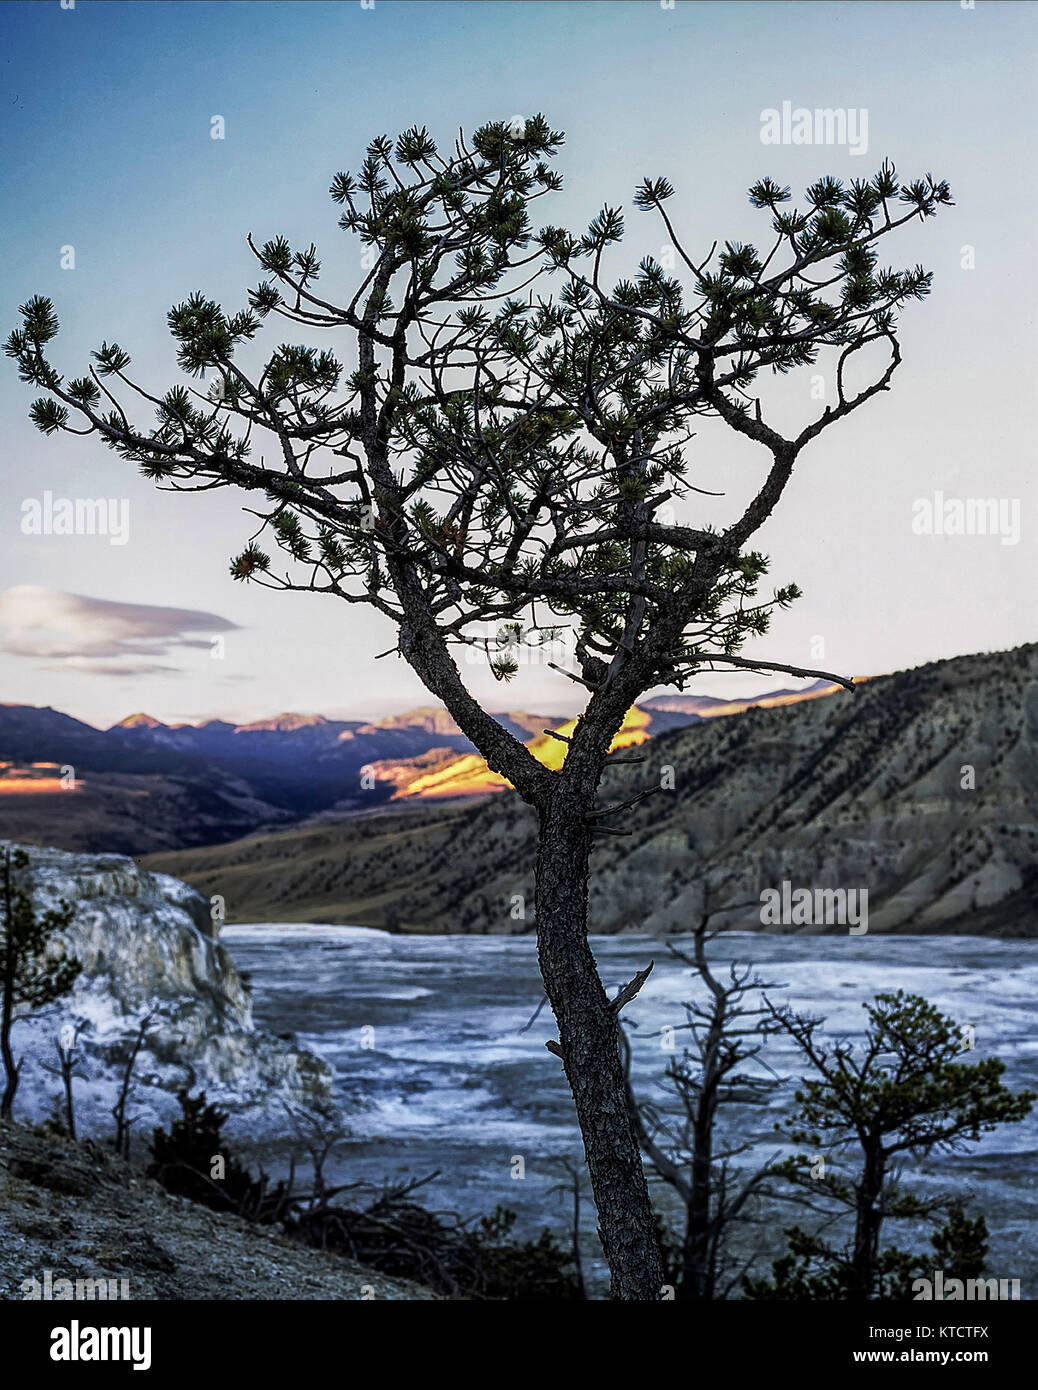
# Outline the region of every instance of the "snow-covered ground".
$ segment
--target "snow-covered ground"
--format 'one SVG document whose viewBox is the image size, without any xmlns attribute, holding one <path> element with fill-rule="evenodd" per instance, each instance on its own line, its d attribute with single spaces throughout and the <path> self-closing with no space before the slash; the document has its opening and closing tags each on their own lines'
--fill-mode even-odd
<svg viewBox="0 0 1038 1390">
<path fill-rule="evenodd" d="M 411 937 L 346 926 L 227 926 L 220 938 L 240 968 L 251 973 L 256 1023 L 274 1033 L 290 1031 L 332 1065 L 352 1132 L 333 1170 L 336 1180 L 393 1179 L 441 1171 L 425 1191 L 426 1202 L 440 1209 L 482 1214 L 500 1203 L 515 1209 L 526 1232 L 548 1222 L 563 1233 L 570 1207 L 557 1191 L 559 1159 L 583 1153 L 561 1065 L 543 1046 L 556 1032 L 548 1008 L 524 1031 L 542 998 L 533 938 L 461 936 Z M 922 995 L 975 1033 L 975 1058 L 997 1054 L 1007 1065 L 1006 1083 L 1038 1090 L 1038 1039 L 1033 1020 L 1038 988 L 1038 942 L 962 937 L 837 937 L 730 934 L 713 943 L 713 960 L 752 960 L 772 988 L 769 996 L 826 1018 L 828 1035 L 861 1032 L 864 1000 L 899 987 Z M 1020 1124 L 1002 1126 L 963 1155 L 932 1157 L 912 1173 L 929 1188 L 975 1192 L 993 1231 L 991 1270 L 1023 1280 L 1025 1297 L 1038 1295 L 1038 1113 Z M 660 1103 L 668 1096 L 658 1083 L 670 1058 L 664 1029 L 684 1023 L 683 1001 L 695 992 L 689 973 L 654 937 L 614 936 L 594 940 L 604 981 L 610 993 L 653 959 L 656 969 L 627 1014 L 633 1019 L 634 1070 L 639 1093 Z M 738 1127 L 726 1135 L 754 1143 L 746 1162 L 761 1161 L 779 1149 L 773 1125 L 789 1100 L 779 1098 L 769 1110 L 741 1105 L 731 1112 Z M 767 1060 L 781 1074 L 794 1067 L 793 1048 L 778 1038 L 768 1043 Z"/>
<path fill-rule="evenodd" d="M 30 848 L 34 901 L 38 914 L 71 903 L 73 918 L 54 933 L 50 948 L 56 956 L 74 957 L 83 966 L 72 991 L 29 1015 L 19 1009 L 12 1032 L 13 1051 L 22 1064 L 14 1111 L 16 1117 L 39 1120 L 60 1104 L 61 1082 L 55 1070 L 57 1041 L 76 1039 L 73 1091 L 78 1135 L 110 1143 L 114 1127 L 112 1109 L 119 1095 L 130 1050 L 142 1019 L 149 1019 L 143 1046 L 136 1060 L 126 1117 L 134 1122 L 133 1152 L 139 1157 L 153 1127 L 180 1113 L 175 1093 L 180 1086 L 204 1089 L 210 1099 L 224 1104 L 250 1133 L 283 1127 L 285 1103 L 315 1103 L 327 1098 L 327 1076 L 312 1054 L 254 1027 L 249 996 L 228 956 L 216 945 L 208 903 L 186 884 L 167 875 L 147 873 L 127 856 L 79 854 L 34 846 Z"/>
</svg>

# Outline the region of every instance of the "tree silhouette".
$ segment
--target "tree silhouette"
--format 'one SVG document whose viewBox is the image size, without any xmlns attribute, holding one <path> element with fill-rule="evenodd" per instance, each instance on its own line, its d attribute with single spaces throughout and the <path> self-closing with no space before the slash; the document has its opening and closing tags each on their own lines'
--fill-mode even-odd
<svg viewBox="0 0 1038 1390">
<path fill-rule="evenodd" d="M 167 1190 L 218 1209 L 237 1209 L 255 1195 L 259 1185 L 236 1155 L 228 1152 L 221 1133 L 229 1114 L 208 1102 L 204 1091 L 192 1096 L 186 1086 L 176 1092 L 182 1113 L 171 1122 L 169 1130 L 159 1127 L 153 1129 L 150 1149 L 153 1160 L 147 1169 L 148 1176 L 156 1178 Z"/>
<path fill-rule="evenodd" d="M 0 1104 L 0 1119 L 10 1119 L 20 1076 L 20 1062 L 16 1062 L 11 1045 L 11 1032 L 19 1009 L 32 1012 L 69 993 L 82 968 L 80 961 L 56 957 L 48 953 L 51 935 L 69 925 L 75 909 L 67 903 L 37 918 L 26 873 L 30 861 L 25 851 L 4 847 L 2 865 L 3 933 L 0 937 L 0 1052 L 7 1081 Z"/>
<path fill-rule="evenodd" d="M 168 314 L 180 367 L 193 378 L 213 377 L 206 394 L 181 384 L 155 395 L 129 378 L 130 353 L 105 340 L 84 375 L 66 380 L 48 357 L 59 324 L 51 301 L 32 297 L 5 346 L 25 380 L 44 389 L 30 415 L 42 432 L 93 434 L 163 487 L 190 490 L 236 487 L 248 492 L 257 530 L 230 565 L 233 578 L 370 605 L 397 627 L 396 653 L 408 663 L 489 763 L 537 811 L 536 916 L 540 964 L 583 1137 L 615 1297 L 657 1299 L 662 1281 L 658 1245 L 638 1145 L 625 1104 L 615 1010 L 606 998 L 587 937 L 588 858 L 597 835 L 622 833 L 610 820 L 654 788 L 644 788 L 612 806 L 596 806 L 597 783 L 626 712 L 642 692 L 724 666 L 839 677 L 737 655 L 745 638 L 766 632 L 771 610 L 798 597 L 795 584 L 758 598 L 767 560 L 748 544 L 778 503 L 804 447 L 887 388 L 901 359 L 895 325 L 901 306 L 930 292 L 930 273 L 879 267 L 877 243 L 951 201 L 948 186 L 929 177 L 903 184 L 887 164 L 870 180 L 818 179 L 795 209 L 788 189 L 765 177 L 750 188 L 750 203 L 768 216 L 768 251 L 730 240 L 697 259 L 681 244 L 665 206 L 675 191 L 664 177 L 644 181 L 634 205 L 663 219 L 679 271 L 646 256 L 633 276 L 608 282 L 605 262 L 625 233 L 621 210 L 605 206 L 580 237 L 550 224 L 535 233 L 530 211 L 562 183 L 551 162 L 564 140 L 540 115 L 521 123 L 490 122 L 443 154 L 425 128 L 371 141 L 358 175 L 336 174 L 329 192 L 343 210 L 340 225 L 363 246 L 361 283 L 339 303 L 320 294 L 317 246 L 294 249 L 282 235 L 251 247 L 264 277 L 235 312 L 196 292 Z M 471 695 L 454 655 L 462 647 L 505 681 L 547 636 L 570 643 L 570 676 L 588 696 L 560 767 L 546 768 Z M 736 520 L 724 528 L 678 521 L 679 505 L 701 516 L 709 494 L 689 479 L 692 428 L 710 420 L 760 446 L 765 473 Z M 784 373 L 812 363 L 829 352 L 834 402 L 788 437 L 773 427 L 749 391 L 761 371 Z M 329 331 L 349 354 L 283 341 L 264 358 L 251 346 L 267 319 L 310 333 Z M 849 390 L 847 368 L 873 346 L 887 354 L 869 385 Z M 153 427 L 131 423 L 128 391 L 156 412 Z M 287 560 L 282 573 L 259 543 L 265 533 Z"/>
<path fill-rule="evenodd" d="M 665 1079 L 678 1101 L 677 1115 L 636 1094 L 631 1078 L 631 1045 L 621 1033 L 628 1104 L 639 1140 L 656 1176 L 670 1187 L 684 1209 L 685 1220 L 679 1246 L 675 1241 L 676 1297 L 679 1301 L 706 1301 L 727 1297 L 739 1284 L 742 1270 L 732 1268 L 731 1239 L 737 1223 L 759 1219 L 759 1202 L 771 1173 L 768 1166 L 744 1174 L 733 1161 L 754 1147 L 750 1141 L 734 1142 L 723 1134 L 722 1118 L 735 1106 L 768 1106 L 780 1081 L 762 1056 L 768 1038 L 783 1028 L 770 1007 L 760 1001 L 761 992 L 777 986 L 759 976 L 750 963 L 731 962 L 726 977 L 710 963 L 705 946 L 719 934 L 708 929 L 710 913 L 704 912 L 694 928 L 691 954 L 667 942 L 671 955 L 692 969 L 706 989 L 705 1000 L 684 1002 L 686 1022 L 673 1027 L 690 1033 L 689 1045 L 666 1066 Z"/>
<path fill-rule="evenodd" d="M 966 1063 L 957 1025 L 922 997 L 899 991 L 877 995 L 867 1008 L 869 1024 L 860 1049 L 843 1040 L 826 1049 L 817 1036 L 820 1020 L 803 1018 L 788 1008 L 773 1008 L 773 1015 L 794 1041 L 814 1072 L 796 1091 L 797 1111 L 783 1127 L 792 1141 L 833 1155 L 856 1150 L 857 1172 L 847 1180 L 827 1165 L 814 1177 L 817 1160 L 800 1154 L 771 1168 L 853 1217 L 853 1233 L 846 1246 L 834 1245 L 828 1235 L 789 1228 L 789 1252 L 773 1264 L 772 1280 L 746 1281 L 752 1297 L 857 1300 L 906 1296 L 907 1281 L 922 1268 L 917 1258 L 896 1247 L 881 1248 L 881 1232 L 886 1219 L 918 1220 L 947 1209 L 951 1215 L 931 1240 L 938 1257 L 970 1275 L 980 1272 L 987 1233 L 983 1218 L 969 1220 L 959 1201 L 923 1198 L 902 1188 L 895 1167 L 901 1155 L 960 1150 L 1000 1124 L 1025 1119 L 1037 1097 L 1033 1091 L 1015 1093 L 1003 1085 L 1004 1062 L 994 1057 Z"/>
</svg>

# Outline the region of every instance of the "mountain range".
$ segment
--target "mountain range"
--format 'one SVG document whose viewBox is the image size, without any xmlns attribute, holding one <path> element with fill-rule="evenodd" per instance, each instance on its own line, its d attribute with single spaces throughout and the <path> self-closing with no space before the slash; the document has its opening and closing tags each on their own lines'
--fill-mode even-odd
<svg viewBox="0 0 1038 1390">
<path fill-rule="evenodd" d="M 651 737 L 644 765 L 606 772 L 600 802 L 609 806 L 655 784 L 662 790 L 610 823 L 627 834 L 605 837 L 594 851 L 590 911 L 593 932 L 689 930 L 707 903 L 719 927 L 760 930 L 762 891 L 793 887 L 868 892 L 868 931 L 955 932 L 1016 936 L 1038 936 L 1038 644 L 1007 652 L 963 657 L 869 680 L 848 692 L 745 709 L 738 718 L 704 718 Z M 537 916 L 532 873 L 536 839 L 536 818 L 512 792 L 465 801 L 410 797 L 347 823 L 308 826 L 146 861 L 226 900 L 230 920 L 344 922 L 410 931 L 519 932 L 532 930 Z"/>
<path fill-rule="evenodd" d="M 242 725 L 219 720 L 169 725 L 145 713 L 135 713 L 104 731 L 48 707 L 0 704 L 0 836 L 72 850 L 137 854 L 227 842 L 264 829 L 368 811 L 396 798 L 477 796 L 503 788 L 444 709 L 429 706 L 372 721 L 330 719 L 321 715 L 289 713 Z M 679 696 L 646 703 L 629 717 L 623 740 L 633 742 L 718 714 L 740 712 L 750 702 Z M 494 718 L 547 762 L 564 747 L 542 731 L 566 726 L 557 716 L 505 710 Z M 777 692 L 760 699 L 798 698 L 794 692 Z M 821 692 L 810 686 L 804 697 Z"/>
</svg>

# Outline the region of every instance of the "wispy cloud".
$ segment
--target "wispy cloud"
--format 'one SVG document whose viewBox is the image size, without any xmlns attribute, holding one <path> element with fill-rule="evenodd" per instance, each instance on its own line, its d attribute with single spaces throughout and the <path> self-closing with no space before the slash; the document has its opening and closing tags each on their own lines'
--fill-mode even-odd
<svg viewBox="0 0 1038 1390">
<path fill-rule="evenodd" d="M 219 616 L 201 611 L 105 600 L 39 586 L 20 585 L 0 593 L 0 653 L 46 661 L 46 668 L 112 676 L 136 676 L 175 671 L 178 667 L 157 661 L 182 649 L 210 649 L 211 637 L 193 634 L 216 634 L 238 629 L 239 625 Z"/>
</svg>

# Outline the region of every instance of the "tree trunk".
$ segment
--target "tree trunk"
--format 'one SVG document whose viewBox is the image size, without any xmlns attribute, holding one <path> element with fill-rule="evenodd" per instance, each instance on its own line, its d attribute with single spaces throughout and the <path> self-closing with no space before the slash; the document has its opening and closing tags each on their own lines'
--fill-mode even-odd
<svg viewBox="0 0 1038 1390">
<path fill-rule="evenodd" d="M 876 1143 L 866 1149 L 862 1179 L 857 1191 L 855 1232 L 852 1269 L 853 1279 L 852 1300 L 872 1298 L 882 1217 L 879 1207 L 885 1175 L 885 1164 L 881 1150 Z"/>
<path fill-rule="evenodd" d="M 711 1246 L 711 1188 L 713 1115 L 702 1112 L 697 1118 L 694 1130 L 690 1201 L 687 1205 L 685 1238 L 683 1244 L 683 1301 L 712 1300 L 713 1292 Z"/>
<path fill-rule="evenodd" d="M 66 1113 L 66 1120 L 69 1136 L 74 1142 L 77 1138 L 75 1126 L 73 1096 L 72 1091 L 72 1077 L 71 1062 L 62 1057 L 62 1076 L 65 1093 Z"/>
<path fill-rule="evenodd" d="M 0 1001 L 0 1057 L 3 1063 L 6 1082 L 0 1105 L 0 1119 L 11 1119 L 13 1103 L 19 1080 L 19 1068 L 14 1058 L 10 1042 L 14 1011 L 14 987 L 17 964 L 15 949 L 13 897 L 11 878 L 11 852 L 7 849 L 4 856 L 3 910 L 4 914 L 4 952 L 5 968 Z"/>
<path fill-rule="evenodd" d="M 591 835 L 584 819 L 587 810 L 558 794 L 542 813 L 536 872 L 536 912 L 539 959 L 545 989 L 559 1027 L 563 1062 L 574 1099 L 599 1219 L 599 1234 L 611 1272 L 614 1299 L 656 1301 L 661 1298 L 663 1275 L 655 1223 L 639 1149 L 627 1103 L 618 1040 L 618 1021 L 609 1005 L 587 937 L 588 865 Z"/>
<path fill-rule="evenodd" d="M 0 1119 L 7 1120 L 11 1118 L 13 1103 L 19 1080 L 19 1068 L 14 1058 L 10 1043 L 10 1034 L 13 1010 L 10 990 L 5 983 L 1 1008 L 2 1014 L 0 1021 L 0 1047 L 6 1082 L 0 1105 Z"/>
</svg>

